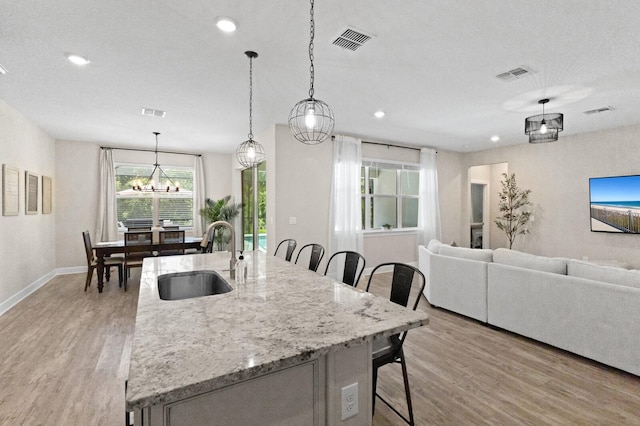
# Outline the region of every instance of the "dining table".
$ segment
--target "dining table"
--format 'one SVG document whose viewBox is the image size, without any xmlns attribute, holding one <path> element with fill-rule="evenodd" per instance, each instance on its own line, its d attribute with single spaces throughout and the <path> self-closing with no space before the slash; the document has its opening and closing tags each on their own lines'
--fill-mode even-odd
<svg viewBox="0 0 640 426">
<path fill-rule="evenodd" d="M 104 282 L 104 258 L 116 254 L 123 254 L 125 251 L 125 245 L 124 240 L 118 240 L 116 241 L 110 241 L 95 243 L 93 247 L 96 257 L 98 281 L 98 289 L 99 293 L 102 293 Z M 186 236 L 183 245 L 184 249 L 196 249 L 201 250 L 200 244 L 203 238 L 201 237 Z M 153 242 L 153 251 L 155 252 L 160 248 L 160 244 L 157 242 Z M 172 248 L 177 244 L 171 243 Z"/>
</svg>

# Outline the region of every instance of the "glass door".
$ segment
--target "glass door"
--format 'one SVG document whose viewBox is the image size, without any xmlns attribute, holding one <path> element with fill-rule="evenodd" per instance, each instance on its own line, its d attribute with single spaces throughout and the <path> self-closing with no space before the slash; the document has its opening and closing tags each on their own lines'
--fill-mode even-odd
<svg viewBox="0 0 640 426">
<path fill-rule="evenodd" d="M 266 162 L 262 162 L 255 168 L 249 168 L 242 171 L 242 200 L 243 206 L 242 221 L 243 243 L 244 250 L 259 250 L 266 251 Z"/>
</svg>

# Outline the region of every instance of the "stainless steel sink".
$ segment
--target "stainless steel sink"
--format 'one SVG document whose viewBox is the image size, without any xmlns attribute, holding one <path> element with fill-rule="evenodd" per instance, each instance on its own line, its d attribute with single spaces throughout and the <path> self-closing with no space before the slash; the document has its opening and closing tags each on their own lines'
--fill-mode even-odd
<svg viewBox="0 0 640 426">
<path fill-rule="evenodd" d="M 178 300 L 226 293 L 234 290 L 225 279 L 215 271 L 205 270 L 184 272 L 166 274 L 158 276 L 158 287 L 159 295 L 162 300 Z"/>
</svg>

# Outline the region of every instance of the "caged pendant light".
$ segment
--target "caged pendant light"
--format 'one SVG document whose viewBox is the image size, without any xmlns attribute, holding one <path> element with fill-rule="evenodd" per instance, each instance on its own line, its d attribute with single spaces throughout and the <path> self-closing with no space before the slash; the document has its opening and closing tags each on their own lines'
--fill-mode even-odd
<svg viewBox="0 0 640 426">
<path fill-rule="evenodd" d="M 309 98 L 304 99 L 296 104 L 292 109 L 289 115 L 289 127 L 294 137 L 299 141 L 306 144 L 312 145 L 321 143 L 329 137 L 333 131 L 335 121 L 333 113 L 329 106 L 324 102 L 318 99 L 314 98 L 314 73 L 313 54 L 315 30 L 314 13 L 314 0 L 311 0 L 310 19 L 310 39 L 309 48 L 310 70 L 310 81 Z"/>
<path fill-rule="evenodd" d="M 558 141 L 558 133 L 563 130 L 563 114 L 557 113 L 545 114 L 544 109 L 545 104 L 549 102 L 549 99 L 542 99 L 537 102 L 542 105 L 543 109 L 542 115 L 537 115 L 525 118 L 525 132 L 529 137 L 529 143 L 540 143 Z"/>
<path fill-rule="evenodd" d="M 236 150 L 236 157 L 238 162 L 244 167 L 251 168 L 256 166 L 265 160 L 266 156 L 262 145 L 253 139 L 252 128 L 252 60 L 258 57 L 258 53 L 251 51 L 246 51 L 245 54 L 249 59 L 250 63 L 249 82 L 250 93 L 249 98 L 249 130 L 248 139 L 239 145 Z"/>
</svg>

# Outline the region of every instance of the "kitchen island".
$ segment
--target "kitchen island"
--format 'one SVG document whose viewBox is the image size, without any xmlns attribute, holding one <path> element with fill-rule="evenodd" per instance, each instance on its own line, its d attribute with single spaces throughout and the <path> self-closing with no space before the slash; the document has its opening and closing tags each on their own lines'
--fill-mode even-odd
<svg viewBox="0 0 640 426">
<path fill-rule="evenodd" d="M 326 424 L 365 425 L 371 423 L 371 350 L 373 338 L 380 339 L 427 323 L 427 314 L 410 310 L 275 257 L 258 252 L 245 253 L 248 265 L 247 283 L 239 284 L 229 278 L 229 252 L 215 253 L 145 259 L 141 275 L 137 314 L 126 397 L 126 409 L 135 412 L 135 422 L 146 426 L 216 424 Z M 229 282 L 233 288 L 229 293 L 178 300 L 160 300 L 156 278 L 164 274 L 213 269 Z M 356 384 L 354 395 L 348 406 L 342 403 L 342 388 Z"/>
</svg>

